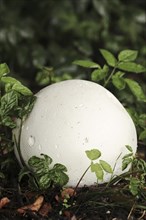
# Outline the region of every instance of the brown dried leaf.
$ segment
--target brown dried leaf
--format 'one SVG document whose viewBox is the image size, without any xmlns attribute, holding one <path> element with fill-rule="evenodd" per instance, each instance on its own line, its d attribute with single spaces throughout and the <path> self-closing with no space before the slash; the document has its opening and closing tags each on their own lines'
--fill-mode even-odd
<svg viewBox="0 0 146 220">
<path fill-rule="evenodd" d="M 39 214 L 43 216 L 43 217 L 48 216 L 48 214 L 52 211 L 52 207 L 50 203 L 44 203 L 42 207 L 40 208 L 39 213 Z"/>
<path fill-rule="evenodd" d="M 0 210 L 2 208 L 10 202 L 10 201 L 7 197 L 3 197 L 0 201 Z"/>
<path fill-rule="evenodd" d="M 44 197 L 43 196 L 39 196 L 35 201 L 33 204 L 27 205 L 22 207 L 16 210 L 21 214 L 23 214 L 28 210 L 35 212 L 37 212 L 41 207 L 44 200 Z"/>
<path fill-rule="evenodd" d="M 76 193 L 74 193 L 74 189 L 72 188 L 68 188 L 64 189 L 61 193 L 61 195 L 62 199 L 66 199 L 72 197 L 74 195 L 76 195 Z"/>
</svg>

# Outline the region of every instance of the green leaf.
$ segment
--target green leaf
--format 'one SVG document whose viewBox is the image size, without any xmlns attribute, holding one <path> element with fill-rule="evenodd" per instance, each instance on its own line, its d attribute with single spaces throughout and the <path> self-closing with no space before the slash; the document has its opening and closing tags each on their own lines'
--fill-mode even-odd
<svg viewBox="0 0 146 220">
<path fill-rule="evenodd" d="M 91 73 L 91 78 L 93 81 L 97 81 L 97 82 L 105 78 L 107 75 L 109 69 L 107 65 L 104 65 L 103 69 L 99 69 L 95 70 Z"/>
<path fill-rule="evenodd" d="M 63 172 L 62 171 L 58 172 L 55 171 L 54 175 L 51 177 L 54 185 L 57 185 L 62 186 L 66 185 L 69 179 L 68 175 Z"/>
<path fill-rule="evenodd" d="M 124 146 L 129 150 L 127 151 L 129 151 L 133 153 L 133 150 L 131 146 L 127 145 Z"/>
<path fill-rule="evenodd" d="M 143 128 L 145 128 L 146 126 L 146 114 L 141 114 L 138 119 L 138 124 Z"/>
<path fill-rule="evenodd" d="M 143 66 L 139 64 L 137 64 L 133 62 L 120 62 L 117 67 L 118 68 L 125 71 L 130 72 L 137 73 L 141 73 L 146 71 L 146 68 Z"/>
<path fill-rule="evenodd" d="M 139 136 L 139 140 L 145 140 L 146 138 L 146 129 L 142 131 Z"/>
<path fill-rule="evenodd" d="M 133 156 L 133 153 L 128 153 L 130 154 L 126 154 L 125 157 L 124 155 L 122 159 L 125 159 L 130 157 Z"/>
<path fill-rule="evenodd" d="M 17 84 L 21 84 L 19 81 L 12 77 L 8 77 L 6 76 L 5 78 L 5 76 L 1 78 L 1 81 L 5 83 L 6 84 L 11 84 L 12 85 Z"/>
<path fill-rule="evenodd" d="M 1 123 L 2 125 L 8 127 L 12 129 L 16 127 L 16 123 L 15 122 L 10 116 L 3 116 Z"/>
<path fill-rule="evenodd" d="M 0 173 L 0 178 L 3 179 L 5 178 L 5 176 L 1 171 Z"/>
<path fill-rule="evenodd" d="M 99 160 L 101 166 L 105 172 L 109 173 L 113 173 L 113 169 L 111 168 L 110 163 L 109 165 L 106 161 L 102 160 Z"/>
<path fill-rule="evenodd" d="M 132 93 L 133 93 L 133 96 L 134 94 L 136 98 L 140 101 L 146 102 L 146 97 L 140 85 L 135 81 L 134 80 L 125 78 L 126 79 L 124 79 Z"/>
<path fill-rule="evenodd" d="M 101 155 L 101 152 L 100 151 L 96 149 L 91 149 L 93 150 L 89 150 L 85 151 L 87 156 L 90 160 L 94 160 L 98 159 Z"/>
<path fill-rule="evenodd" d="M 58 163 L 56 163 L 53 168 L 54 169 L 57 171 L 67 172 L 67 168 L 63 165 Z"/>
<path fill-rule="evenodd" d="M 92 61 L 88 60 L 77 60 L 72 63 L 78 65 L 79 65 L 79 66 L 87 68 L 99 68 L 100 69 L 101 68 L 100 65 Z"/>
<path fill-rule="evenodd" d="M 137 58 L 138 52 L 139 51 L 133 50 L 124 50 L 120 52 L 118 56 L 118 60 L 121 61 L 126 61 L 124 62 L 129 61 L 133 61 Z"/>
<path fill-rule="evenodd" d="M 39 179 L 38 177 L 38 182 L 40 189 L 46 189 L 50 187 L 51 181 L 51 175 L 50 177 L 49 173 L 45 173 L 47 174 L 43 174 Z"/>
<path fill-rule="evenodd" d="M 113 67 L 115 67 L 116 63 L 117 65 L 117 60 L 113 54 L 107 50 L 103 49 L 100 49 L 100 51 L 102 55 L 108 64 L 109 65 Z"/>
<path fill-rule="evenodd" d="M 123 90 L 124 89 L 126 84 L 123 78 L 121 77 L 126 73 L 124 73 L 120 71 L 119 71 L 113 75 L 112 78 L 112 82 L 115 87 L 119 90 Z"/>
<path fill-rule="evenodd" d="M 15 83 L 12 87 L 12 89 L 22 94 L 23 95 L 27 96 L 31 96 L 32 94 L 31 90 L 21 84 L 16 83 L 16 85 Z"/>
<path fill-rule="evenodd" d="M 15 91 L 11 91 L 2 96 L 1 101 L 1 110 L 0 108 L 1 115 L 6 115 L 8 114 L 18 106 L 18 97 L 17 93 L 13 92 Z"/>
<path fill-rule="evenodd" d="M 1 65 L 0 63 L 0 78 L 3 76 L 7 75 L 10 71 L 10 70 L 7 64 L 6 63 L 2 63 Z"/>
<path fill-rule="evenodd" d="M 139 179 L 135 177 L 132 177 L 130 180 L 129 187 L 130 191 L 132 194 L 132 195 L 136 196 L 139 192 L 139 188 L 141 183 Z"/>
<path fill-rule="evenodd" d="M 98 163 L 91 163 L 91 171 L 95 173 L 97 178 L 97 179 L 102 180 L 103 180 L 104 173 L 102 168 L 100 164 Z"/>
<path fill-rule="evenodd" d="M 129 165 L 131 164 L 133 160 L 131 159 L 133 158 L 128 158 L 130 157 L 123 159 L 122 164 L 122 171 L 126 169 L 128 166 Z"/>
</svg>

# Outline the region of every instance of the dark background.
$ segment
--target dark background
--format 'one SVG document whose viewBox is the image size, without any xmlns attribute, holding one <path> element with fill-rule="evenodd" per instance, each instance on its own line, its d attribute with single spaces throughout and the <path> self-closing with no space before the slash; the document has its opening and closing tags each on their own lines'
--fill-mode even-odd
<svg viewBox="0 0 146 220">
<path fill-rule="evenodd" d="M 120 51 L 126 49 L 139 50 L 139 56 L 138 61 L 143 65 L 145 64 L 146 50 L 146 4 L 145 0 L 74 0 L 44 0 L 40 1 L 36 0 L 0 0 L 0 63 L 5 62 L 9 65 L 11 72 L 30 87 L 35 90 L 38 85 L 35 79 L 38 71 L 41 66 L 53 67 L 56 75 L 62 77 L 64 73 L 66 78 L 70 77 L 88 78 L 88 72 L 73 65 L 72 64 L 73 61 L 79 59 L 92 59 L 101 64 L 103 61 L 99 52 L 99 48 L 107 49 L 116 55 Z M 145 77 L 142 76 L 143 83 L 145 83 Z"/>
</svg>

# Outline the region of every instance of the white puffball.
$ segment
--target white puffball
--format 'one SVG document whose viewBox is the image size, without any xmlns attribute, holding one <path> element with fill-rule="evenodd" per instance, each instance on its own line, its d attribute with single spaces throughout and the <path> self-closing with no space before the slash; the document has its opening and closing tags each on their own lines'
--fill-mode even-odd
<svg viewBox="0 0 146 220">
<path fill-rule="evenodd" d="M 68 170 L 69 179 L 68 186 L 75 186 L 82 175 L 89 165 L 90 161 L 84 151 L 96 148 L 102 152 L 100 159 L 104 160 L 110 164 L 112 168 L 115 166 L 114 174 L 119 176 L 122 172 L 122 157 L 129 152 L 124 145 L 131 145 L 135 154 L 137 147 L 137 139 L 135 126 L 131 118 L 120 102 L 107 90 L 103 87 L 95 83 L 83 80 L 68 80 L 62 82 L 56 83 L 43 89 L 36 94 L 37 100 L 32 111 L 27 120 L 23 123 L 21 138 L 21 150 L 23 158 L 27 162 L 31 156 L 40 156 L 41 153 L 49 155 L 53 160 L 53 164 L 60 163 L 66 166 Z M 82 180 L 80 186 L 87 185 L 93 185 L 97 180 L 95 174 L 89 170 Z M 103 183 L 109 181 L 111 174 L 105 174 Z M 14 132 L 18 135 L 18 129 Z M 116 163 L 116 161 L 119 156 L 120 157 Z"/>
</svg>

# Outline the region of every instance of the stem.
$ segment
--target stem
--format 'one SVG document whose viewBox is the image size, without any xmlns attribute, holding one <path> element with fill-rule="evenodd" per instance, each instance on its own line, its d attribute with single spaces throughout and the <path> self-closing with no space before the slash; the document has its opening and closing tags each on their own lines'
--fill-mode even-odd
<svg viewBox="0 0 146 220">
<path fill-rule="evenodd" d="M 83 178 L 89 169 L 90 169 L 91 165 L 85 170 L 85 171 L 82 175 L 77 184 L 75 187 L 72 198 L 74 198 L 75 194 L 80 183 Z"/>
<path fill-rule="evenodd" d="M 114 67 L 111 73 L 105 82 L 103 86 L 106 87 L 113 75 L 119 63 L 118 61 L 117 63 Z"/>
</svg>

